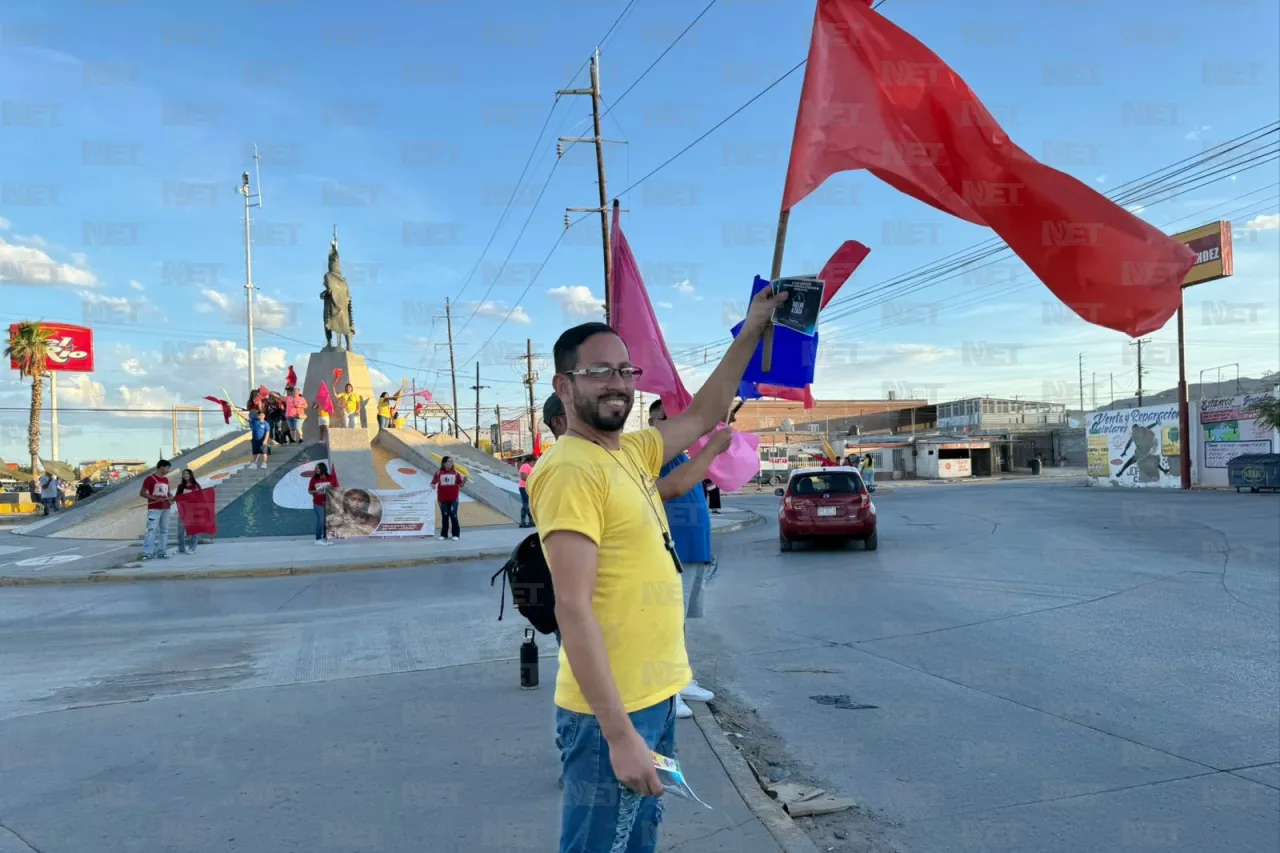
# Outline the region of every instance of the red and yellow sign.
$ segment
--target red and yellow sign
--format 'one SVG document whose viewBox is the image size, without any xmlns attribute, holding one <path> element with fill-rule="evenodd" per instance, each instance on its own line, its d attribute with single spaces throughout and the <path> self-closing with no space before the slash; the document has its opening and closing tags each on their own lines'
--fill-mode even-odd
<svg viewBox="0 0 1280 853">
<path fill-rule="evenodd" d="M 90 328 L 76 325 L 42 322 L 38 324 L 50 332 L 49 351 L 45 371 L 76 372 L 94 372 L 93 332 Z M 10 340 L 16 333 L 18 324 L 11 324 L 10 329 Z M 11 368 L 17 370 L 21 367 L 11 359 Z"/>
<path fill-rule="evenodd" d="M 1184 287 L 1233 276 L 1233 252 L 1231 222 L 1227 221 L 1219 221 L 1173 235 L 1171 235 L 1196 253 L 1195 262 L 1188 272 L 1183 282 Z"/>
</svg>

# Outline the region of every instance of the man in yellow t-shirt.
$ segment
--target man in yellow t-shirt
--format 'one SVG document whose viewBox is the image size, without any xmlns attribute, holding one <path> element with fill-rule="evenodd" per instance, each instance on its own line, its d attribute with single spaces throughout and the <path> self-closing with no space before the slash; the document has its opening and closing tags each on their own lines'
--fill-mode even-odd
<svg viewBox="0 0 1280 853">
<path fill-rule="evenodd" d="M 359 426 L 359 414 L 361 399 L 349 382 L 345 387 L 344 392 L 337 395 L 340 405 L 340 411 L 343 417 L 343 425 L 348 428 L 355 428 Z"/>
<path fill-rule="evenodd" d="M 692 680 L 685 646 L 683 587 L 657 482 L 662 466 L 716 426 L 726 414 L 746 368 L 779 299 L 767 287 L 753 300 L 741 331 L 687 410 L 644 431 L 625 435 L 621 432 L 631 410 L 640 369 L 632 365 L 626 345 L 608 325 L 592 322 L 569 329 L 555 342 L 553 387 L 566 408 L 567 432 L 539 460 L 527 482 L 532 512 L 551 572 L 562 644 L 555 700 L 564 785 L 560 853 L 590 853 L 613 849 L 650 853 L 656 849 L 662 790 L 651 752 L 675 756 L 676 695 Z"/>
</svg>

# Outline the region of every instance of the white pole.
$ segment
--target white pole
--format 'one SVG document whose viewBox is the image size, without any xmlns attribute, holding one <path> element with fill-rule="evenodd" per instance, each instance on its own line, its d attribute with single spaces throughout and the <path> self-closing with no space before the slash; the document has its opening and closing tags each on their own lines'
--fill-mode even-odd
<svg viewBox="0 0 1280 853">
<path fill-rule="evenodd" d="M 51 442 L 52 458 L 55 462 L 60 460 L 59 452 L 59 426 L 57 402 L 57 372 L 52 370 L 49 374 L 50 380 L 51 402 Z"/>
<path fill-rule="evenodd" d="M 248 172 L 243 174 L 242 192 L 244 200 L 245 250 L 246 280 L 245 286 L 246 294 L 246 311 L 248 362 L 248 377 L 250 390 L 257 387 L 255 371 L 255 353 L 254 340 L 253 301 L 252 296 L 254 287 L 252 279 L 251 240 L 250 198 L 248 180 Z"/>
</svg>

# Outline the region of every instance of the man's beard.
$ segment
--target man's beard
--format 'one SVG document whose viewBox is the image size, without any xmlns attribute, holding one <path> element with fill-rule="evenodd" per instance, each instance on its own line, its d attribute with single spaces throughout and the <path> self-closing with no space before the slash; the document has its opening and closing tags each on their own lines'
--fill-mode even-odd
<svg viewBox="0 0 1280 853">
<path fill-rule="evenodd" d="M 573 398 L 574 410 L 579 419 L 593 429 L 602 432 L 617 432 L 622 430 L 631 412 L 634 400 L 633 395 L 617 392 L 607 392 L 593 399 L 581 396 L 575 391 Z M 625 401 L 624 406 L 618 411 L 603 405 L 614 399 Z"/>
</svg>

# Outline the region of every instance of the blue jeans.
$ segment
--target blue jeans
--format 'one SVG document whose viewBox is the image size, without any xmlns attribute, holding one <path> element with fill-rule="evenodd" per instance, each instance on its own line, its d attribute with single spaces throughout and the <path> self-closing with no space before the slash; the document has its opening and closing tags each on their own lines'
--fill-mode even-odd
<svg viewBox="0 0 1280 853">
<path fill-rule="evenodd" d="M 521 514 L 520 523 L 522 526 L 527 525 L 533 525 L 533 519 L 531 513 L 529 497 L 526 487 L 521 486 L 519 490 L 521 501 Z"/>
<path fill-rule="evenodd" d="M 147 514 L 147 524 L 143 544 L 143 555 L 148 557 L 166 554 L 168 541 L 169 509 L 148 509 Z"/>
<path fill-rule="evenodd" d="M 315 518 L 315 537 L 317 541 L 324 540 L 326 533 L 326 507 L 323 505 L 314 505 L 313 507 Z"/>
<path fill-rule="evenodd" d="M 594 716 L 557 708 L 557 744 L 560 748 L 564 783 L 560 853 L 653 853 L 657 847 L 658 826 L 663 819 L 662 798 L 642 796 L 621 786 L 613 772 L 608 745 Z M 675 701 L 673 697 L 629 715 L 639 734 L 655 752 L 675 758 Z"/>
<path fill-rule="evenodd" d="M 198 535 L 188 534 L 182 522 L 180 516 L 178 519 L 178 536 L 179 552 L 185 551 L 194 554 L 197 548 L 198 542 Z"/>
<path fill-rule="evenodd" d="M 459 501 L 440 501 L 440 505 L 442 522 L 441 537 L 445 537 L 450 535 L 450 529 L 452 526 L 452 536 L 456 537 L 460 535 L 460 531 L 458 517 L 458 507 Z"/>
<path fill-rule="evenodd" d="M 874 485 L 874 469 L 868 468 L 863 470 L 862 475 L 865 484 L 869 487 Z"/>
</svg>

